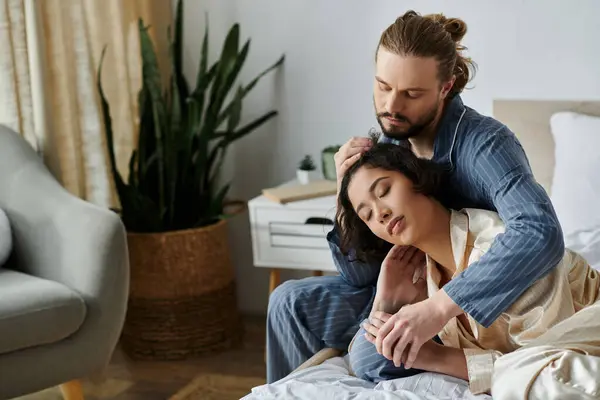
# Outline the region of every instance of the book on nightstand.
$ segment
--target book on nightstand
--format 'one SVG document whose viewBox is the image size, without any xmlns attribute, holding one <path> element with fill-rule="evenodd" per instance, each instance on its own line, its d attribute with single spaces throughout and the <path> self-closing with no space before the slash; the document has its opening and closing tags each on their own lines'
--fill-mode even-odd
<svg viewBox="0 0 600 400">
<path fill-rule="evenodd" d="M 336 181 L 322 180 L 317 180 L 306 184 L 294 183 L 271 188 L 263 189 L 262 194 L 267 198 L 278 203 L 283 204 L 291 202 L 332 195 L 336 194 L 337 190 L 337 185 Z"/>
</svg>

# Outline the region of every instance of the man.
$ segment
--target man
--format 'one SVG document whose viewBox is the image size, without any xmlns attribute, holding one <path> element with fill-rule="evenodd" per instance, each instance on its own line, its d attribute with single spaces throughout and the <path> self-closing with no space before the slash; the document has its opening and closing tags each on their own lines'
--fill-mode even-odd
<svg viewBox="0 0 600 400">
<path fill-rule="evenodd" d="M 435 336 L 451 318 L 467 313 L 486 328 L 533 283 L 557 265 L 564 251 L 562 231 L 548 195 L 535 180 L 523 149 L 513 133 L 498 121 L 480 114 L 463 104 L 460 95 L 470 77 L 471 62 L 462 56 L 460 42 L 466 31 L 466 24 L 458 19 L 447 19 L 441 15 L 421 16 L 409 10 L 383 32 L 376 53 L 376 73 L 374 81 L 374 105 L 385 140 L 409 147 L 416 155 L 447 166 L 449 173 L 444 202 L 447 207 L 458 209 L 466 207 L 496 210 L 506 225 L 506 232 L 498 237 L 486 255 L 429 299 L 402 308 L 380 328 L 376 342 L 377 350 L 391 361 L 395 352 L 401 354 L 405 367 L 410 368 L 422 344 Z M 340 277 L 319 277 L 286 282 L 273 292 L 270 300 L 267 325 L 267 381 L 272 382 L 283 377 L 324 346 L 346 349 L 361 321 L 373 311 L 384 309 L 395 286 L 388 269 L 405 268 L 411 260 L 407 254 L 417 257 L 413 251 L 364 264 L 340 252 L 336 226 L 328 236 L 334 259 L 340 273 Z M 348 168 L 370 144 L 367 138 L 354 138 L 345 144 L 336 155 L 338 182 Z"/>
</svg>

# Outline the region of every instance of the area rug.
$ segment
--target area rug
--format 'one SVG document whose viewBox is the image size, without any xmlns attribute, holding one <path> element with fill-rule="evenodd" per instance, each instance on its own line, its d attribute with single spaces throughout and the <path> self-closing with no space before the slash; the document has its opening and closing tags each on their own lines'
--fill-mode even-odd
<svg viewBox="0 0 600 400">
<path fill-rule="evenodd" d="M 250 393 L 252 388 L 266 383 L 264 378 L 214 374 L 201 374 L 195 378 L 188 384 L 168 400 L 238 400 Z"/>
<path fill-rule="evenodd" d="M 112 399 L 120 395 L 124 394 L 127 390 L 133 386 L 133 382 L 127 380 L 117 379 L 107 379 L 97 383 L 86 381 L 83 382 L 83 391 L 86 400 L 105 400 Z M 62 400 L 64 399 L 58 386 L 41 391 L 12 399 L 15 400 Z"/>
</svg>

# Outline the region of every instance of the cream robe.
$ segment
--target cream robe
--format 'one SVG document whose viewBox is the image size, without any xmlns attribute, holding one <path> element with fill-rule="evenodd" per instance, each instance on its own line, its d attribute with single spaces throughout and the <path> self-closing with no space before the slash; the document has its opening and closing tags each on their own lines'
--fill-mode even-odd
<svg viewBox="0 0 600 400">
<path fill-rule="evenodd" d="M 560 264 L 546 276 L 537 281 L 487 329 L 467 315 L 470 331 L 455 317 L 438 334 L 445 345 L 464 349 L 468 367 L 470 390 L 476 394 L 491 391 L 495 400 L 505 398 L 516 399 L 537 398 L 541 399 L 600 398 L 600 307 L 599 296 L 600 278 L 598 272 L 590 267 L 581 256 L 567 249 Z M 492 244 L 496 236 L 504 232 L 504 225 L 497 213 L 483 210 L 465 209 L 459 212 L 451 211 L 451 242 L 457 270 L 453 278 L 482 257 Z M 430 296 L 440 289 L 441 274 L 436 263 L 428 257 L 427 268 L 428 292 Z"/>
</svg>

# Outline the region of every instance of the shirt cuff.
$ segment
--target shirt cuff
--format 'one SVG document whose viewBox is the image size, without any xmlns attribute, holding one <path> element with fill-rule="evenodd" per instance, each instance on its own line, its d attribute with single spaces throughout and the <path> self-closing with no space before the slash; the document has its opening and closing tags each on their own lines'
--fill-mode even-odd
<svg viewBox="0 0 600 400">
<path fill-rule="evenodd" d="M 356 253 L 354 249 L 349 249 L 347 255 L 344 255 L 341 249 L 340 239 L 339 234 L 339 227 L 336 221 L 333 227 L 326 235 L 326 239 L 329 243 L 329 246 L 332 251 L 339 251 L 341 255 L 347 259 L 347 260 L 351 262 L 356 260 Z"/>
<path fill-rule="evenodd" d="M 490 393 L 491 389 L 494 363 L 499 354 L 498 352 L 489 350 L 471 349 L 463 349 L 466 359 L 469 381 L 469 390 L 475 395 L 485 393 Z"/>
<path fill-rule="evenodd" d="M 446 293 L 463 311 L 471 316 L 478 323 L 484 327 L 487 328 L 495 321 L 498 315 L 485 314 L 481 312 L 481 308 L 477 307 L 472 303 L 467 301 L 460 295 L 461 291 L 464 291 L 467 284 L 463 282 L 463 275 L 464 271 L 444 285 L 443 289 Z"/>
<path fill-rule="evenodd" d="M 334 225 L 331 230 L 327 233 L 326 238 L 329 242 L 339 248 L 340 244 L 338 229 L 337 224 L 334 223 Z"/>
</svg>

